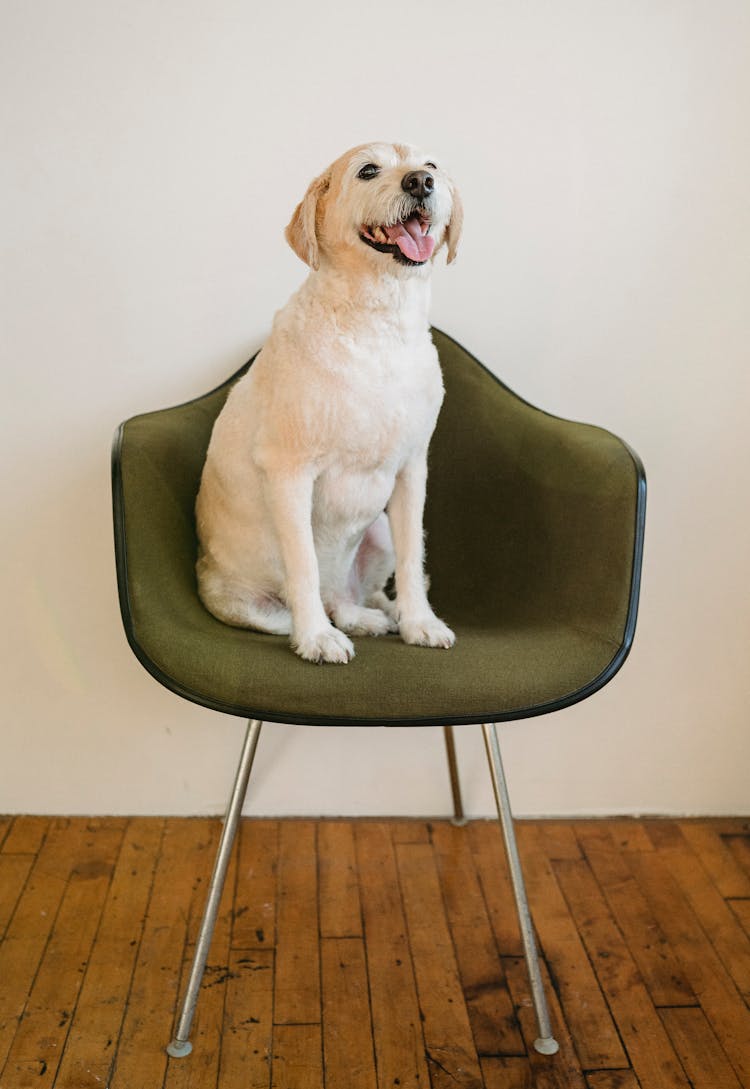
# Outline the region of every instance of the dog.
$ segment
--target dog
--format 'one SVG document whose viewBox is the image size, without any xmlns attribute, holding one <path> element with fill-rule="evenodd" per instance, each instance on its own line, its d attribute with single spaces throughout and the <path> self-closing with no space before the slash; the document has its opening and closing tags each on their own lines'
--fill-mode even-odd
<svg viewBox="0 0 750 1089">
<path fill-rule="evenodd" d="M 311 183 L 284 233 L 292 249 L 311 269 L 306 281 L 274 318 L 270 336 L 247 373 L 234 385 L 212 431 L 196 505 L 199 548 L 197 575 L 200 598 L 211 614 L 228 624 L 291 637 L 292 647 L 301 658 L 314 662 L 348 663 L 355 653 L 350 636 L 398 633 L 406 644 L 449 649 L 456 637 L 428 603 L 424 565 L 423 515 L 427 473 L 427 452 L 444 394 L 441 371 L 429 328 L 430 273 L 436 253 L 445 245 L 449 264 L 454 260 L 462 228 L 462 204 L 454 184 L 435 161 L 409 145 L 373 143 L 350 149 Z M 394 601 L 384 589 L 395 572 Z"/>
</svg>

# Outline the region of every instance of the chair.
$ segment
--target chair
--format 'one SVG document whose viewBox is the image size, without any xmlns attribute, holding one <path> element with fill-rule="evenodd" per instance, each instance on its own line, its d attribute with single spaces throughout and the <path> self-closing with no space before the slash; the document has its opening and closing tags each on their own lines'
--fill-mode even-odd
<svg viewBox="0 0 750 1089">
<path fill-rule="evenodd" d="M 122 617 L 129 644 L 142 665 L 167 688 L 192 702 L 249 720 L 175 1036 L 167 1049 L 174 1058 L 190 1053 L 189 1034 L 229 858 L 263 721 L 317 725 L 444 726 L 456 820 L 463 816 L 452 729 L 455 725 L 481 723 L 514 891 L 539 1033 L 535 1048 L 546 1055 L 556 1052 L 517 848 L 495 724 L 556 711 L 592 695 L 616 674 L 630 651 L 636 623 L 645 517 L 645 476 L 639 459 L 624 442 L 602 429 L 553 417 L 521 400 L 453 339 L 434 329 L 447 393 L 431 445 L 426 524 L 432 603 L 457 633 L 456 646 L 448 652 L 407 646 L 394 636 L 358 641 L 357 656 L 347 667 L 315 667 L 293 655 L 285 638 L 225 626 L 206 611 L 197 596 L 194 569 L 196 546 L 193 507 L 212 426 L 238 373 L 214 391 L 186 404 L 129 419 L 118 428 L 113 447 L 113 493 L 117 576 Z"/>
</svg>

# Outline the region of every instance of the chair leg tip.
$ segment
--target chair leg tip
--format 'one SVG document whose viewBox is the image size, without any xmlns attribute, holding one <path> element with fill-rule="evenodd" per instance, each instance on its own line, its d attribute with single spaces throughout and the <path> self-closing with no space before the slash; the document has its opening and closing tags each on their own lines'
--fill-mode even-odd
<svg viewBox="0 0 750 1089">
<path fill-rule="evenodd" d="M 559 1045 L 555 1039 L 551 1036 L 537 1038 L 534 1042 L 534 1049 L 539 1053 L 543 1055 L 555 1055 L 559 1050 Z"/>
<path fill-rule="evenodd" d="M 192 1052 L 192 1044 L 188 1041 L 180 1041 L 174 1038 L 167 1047 L 166 1050 L 169 1056 L 173 1058 L 179 1058 L 186 1057 Z"/>
</svg>

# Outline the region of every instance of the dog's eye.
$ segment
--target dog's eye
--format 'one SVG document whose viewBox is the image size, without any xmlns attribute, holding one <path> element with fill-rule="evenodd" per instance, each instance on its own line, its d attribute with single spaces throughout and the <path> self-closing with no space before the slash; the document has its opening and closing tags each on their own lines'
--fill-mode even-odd
<svg viewBox="0 0 750 1089">
<path fill-rule="evenodd" d="M 369 180 L 378 175 L 380 171 L 380 167 L 372 163 L 367 163 L 358 172 L 357 177 L 363 180 Z"/>
<path fill-rule="evenodd" d="M 424 165 L 429 168 L 435 170 L 439 169 L 438 168 L 436 164 L 432 162 L 426 162 Z"/>
</svg>

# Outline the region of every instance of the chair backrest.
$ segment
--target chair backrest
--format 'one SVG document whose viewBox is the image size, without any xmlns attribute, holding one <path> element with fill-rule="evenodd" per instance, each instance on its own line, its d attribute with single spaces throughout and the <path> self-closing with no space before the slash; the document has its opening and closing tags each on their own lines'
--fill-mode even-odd
<svg viewBox="0 0 750 1089">
<path fill-rule="evenodd" d="M 425 519 L 431 600 L 455 624 L 532 626 L 557 622 L 582 628 L 620 644 L 628 624 L 634 625 L 645 491 L 641 464 L 623 442 L 602 429 L 556 418 L 525 403 L 451 338 L 436 330 L 433 334 L 440 356 L 447 393 L 430 449 L 430 471 Z M 128 538 L 138 537 L 138 555 L 129 556 L 127 587 L 119 586 L 133 598 L 153 591 L 154 570 L 159 572 L 161 602 L 174 601 L 180 624 L 189 624 L 192 609 L 203 610 L 195 592 L 196 546 L 194 504 L 211 429 L 233 383 L 245 368 L 216 390 L 180 406 L 135 417 L 121 426 L 116 439 L 113 460 L 116 523 L 119 549 L 127 547 L 123 528 L 127 516 Z"/>
</svg>

